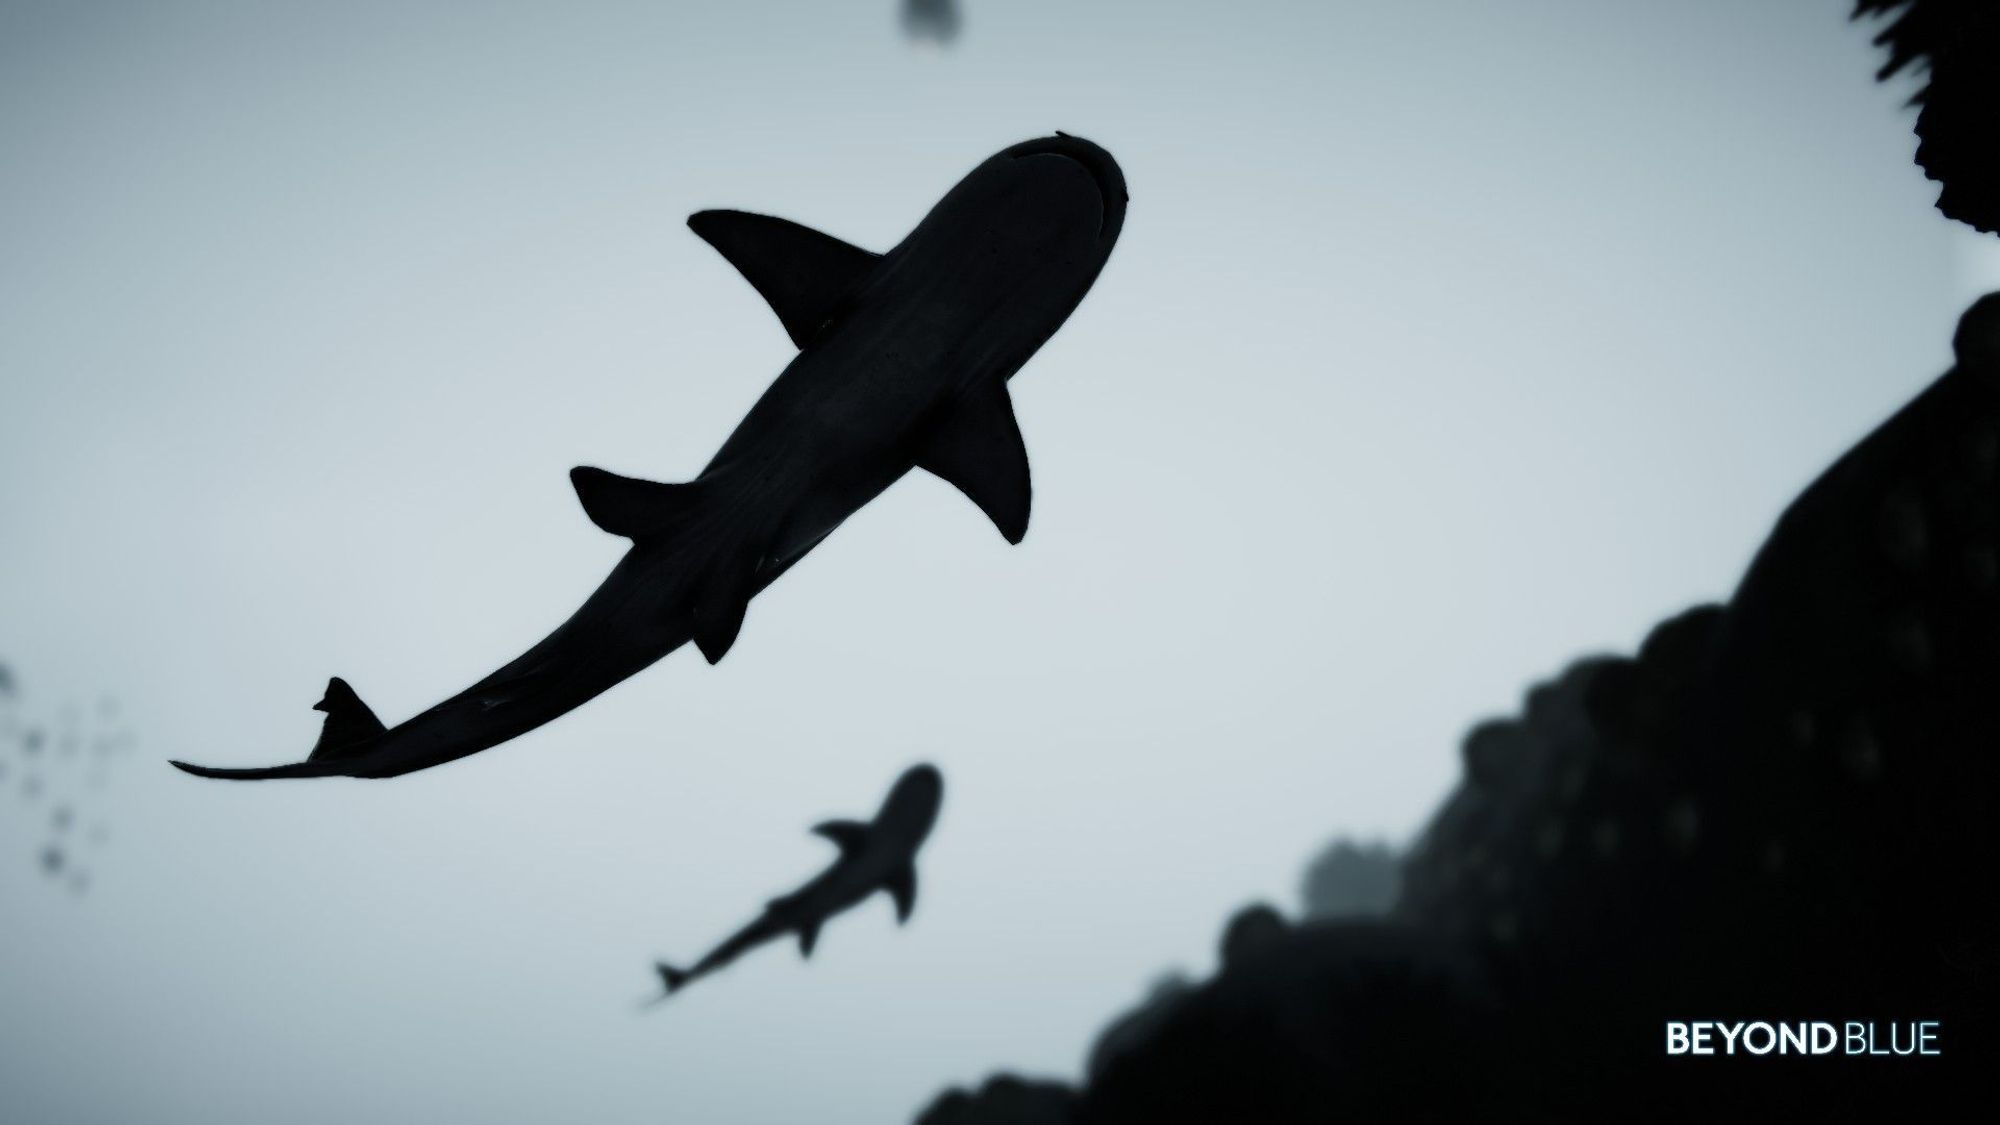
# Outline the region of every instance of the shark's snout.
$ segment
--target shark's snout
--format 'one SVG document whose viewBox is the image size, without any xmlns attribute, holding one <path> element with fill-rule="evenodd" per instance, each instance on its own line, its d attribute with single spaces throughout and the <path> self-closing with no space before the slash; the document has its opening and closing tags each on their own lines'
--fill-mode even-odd
<svg viewBox="0 0 2000 1125">
<path fill-rule="evenodd" d="M 943 784 L 942 772 L 929 763 L 921 763 L 907 770 L 898 781 L 896 789 L 913 797 L 926 797 L 934 802 L 941 799 Z"/>
<path fill-rule="evenodd" d="M 1121 225 L 1129 197 L 1123 171 L 1110 153 L 1089 140 L 1058 131 L 1053 136 L 1038 138 L 1012 146 L 1005 154 L 1016 159 L 1032 156 L 1060 156 L 1072 161 L 1089 174 L 1098 192 L 1100 208 L 1100 237 L 1115 235 Z"/>
</svg>

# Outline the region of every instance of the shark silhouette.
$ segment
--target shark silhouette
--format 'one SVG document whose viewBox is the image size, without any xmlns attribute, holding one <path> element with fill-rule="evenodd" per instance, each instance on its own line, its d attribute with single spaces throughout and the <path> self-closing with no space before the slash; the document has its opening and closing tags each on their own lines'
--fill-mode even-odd
<svg viewBox="0 0 2000 1125">
<path fill-rule="evenodd" d="M 689 217 L 689 227 L 723 254 L 770 304 L 799 350 L 701 473 L 689 483 L 651 483 L 584 466 L 570 472 L 585 513 L 603 530 L 631 539 L 631 549 L 575 614 L 532 648 L 477 683 L 393 728 L 384 725 L 345 681 L 334 677 L 316 708 L 326 713 L 319 740 L 304 762 L 256 769 L 171 764 L 197 776 L 243 780 L 321 776 L 392 777 L 445 763 L 500 744 L 565 714 L 692 640 L 711 664 L 720 660 L 738 636 L 748 603 L 850 516 L 915 467 L 926 469 L 961 489 L 1016 544 L 1027 531 L 1031 493 L 1029 467 L 1006 382 L 1065 321 L 1097 278 L 1121 230 L 1128 199 L 1122 172 L 1108 152 L 1085 140 L 1060 133 L 1011 146 L 981 163 L 946 194 L 899 246 L 879 255 L 783 219 L 735 211 L 704 211 Z"/>
<path fill-rule="evenodd" d="M 802 957 L 810 957 L 824 922 L 884 889 L 893 897 L 899 924 L 907 921 L 913 910 L 916 892 L 915 856 L 934 825 L 942 799 L 943 783 L 940 771 L 927 763 L 909 768 L 896 782 L 873 821 L 866 823 L 850 820 L 827 821 L 812 830 L 828 838 L 840 849 L 840 855 L 827 870 L 797 890 L 770 901 L 763 913 L 686 970 L 662 962 L 655 965 L 665 991 L 657 999 L 664 999 L 697 978 L 721 969 L 750 949 L 796 933 Z"/>
</svg>

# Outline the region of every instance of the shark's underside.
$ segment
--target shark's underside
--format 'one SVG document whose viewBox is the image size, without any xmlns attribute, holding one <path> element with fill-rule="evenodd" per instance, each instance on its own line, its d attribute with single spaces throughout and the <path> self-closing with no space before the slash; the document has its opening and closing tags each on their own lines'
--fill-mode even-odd
<svg viewBox="0 0 2000 1125">
<path fill-rule="evenodd" d="M 924 468 L 954 484 L 987 513 L 1010 543 L 1025 535 L 1032 493 L 1027 460 L 1006 382 L 1059 327 L 1093 284 L 1121 230 L 1126 201 L 1123 175 L 1109 153 L 1082 139 L 1059 134 L 1013 146 L 981 163 L 944 197 L 900 245 L 879 255 L 785 220 L 733 211 L 698 212 L 688 224 L 733 263 L 772 306 L 799 351 L 694 481 L 666 485 L 584 467 L 570 473 L 585 513 L 603 530 L 631 539 L 632 547 L 584 605 L 545 639 L 480 682 L 394 727 L 386 727 L 343 680 L 333 678 L 317 708 L 327 713 L 320 737 L 306 761 L 273 767 L 222 768 L 172 763 L 197 776 L 243 780 L 322 776 L 391 777 L 447 762 L 502 743 L 563 715 L 692 640 L 712 664 L 734 643 L 749 602 L 850 516 L 913 468 Z"/>
</svg>

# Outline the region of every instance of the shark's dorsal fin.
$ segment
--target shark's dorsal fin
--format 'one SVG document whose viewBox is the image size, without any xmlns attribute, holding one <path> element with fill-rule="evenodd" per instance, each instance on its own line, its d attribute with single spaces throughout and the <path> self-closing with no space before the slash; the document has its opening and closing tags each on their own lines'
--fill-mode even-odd
<svg viewBox="0 0 2000 1125">
<path fill-rule="evenodd" d="M 811 831 L 828 839 L 838 847 L 844 857 L 852 854 L 865 847 L 869 836 L 868 825 L 852 820 L 831 820 L 815 826 Z"/>
<path fill-rule="evenodd" d="M 326 713 L 320 736 L 308 757 L 308 761 L 338 758 L 354 752 L 385 732 L 385 726 L 344 680 L 338 677 L 331 677 L 322 699 L 313 708 Z"/>
<path fill-rule="evenodd" d="M 802 225 L 775 217 L 730 210 L 707 210 L 689 217 L 688 226 L 732 263 L 774 310 L 794 344 L 802 350 L 879 260 L 881 256 Z"/>
<path fill-rule="evenodd" d="M 906 922 L 913 912 L 917 890 L 917 877 L 914 861 L 906 864 L 889 876 L 885 885 L 895 904 L 899 924 Z"/>
<path fill-rule="evenodd" d="M 605 531 L 637 540 L 658 535 L 685 518 L 698 500 L 701 490 L 699 484 L 667 484 L 626 477 L 593 467 L 579 466 L 571 470 L 570 477 L 578 498 L 591 521 Z"/>
<path fill-rule="evenodd" d="M 801 924 L 798 930 L 798 938 L 802 958 L 810 958 L 817 940 L 822 919 L 812 919 Z"/>
<path fill-rule="evenodd" d="M 1020 543 L 1028 526 L 1032 492 L 1029 465 L 1023 440 L 1004 383 L 993 379 L 964 398 L 928 432 L 916 464 L 955 486 L 987 514 L 1009 543 Z"/>
</svg>

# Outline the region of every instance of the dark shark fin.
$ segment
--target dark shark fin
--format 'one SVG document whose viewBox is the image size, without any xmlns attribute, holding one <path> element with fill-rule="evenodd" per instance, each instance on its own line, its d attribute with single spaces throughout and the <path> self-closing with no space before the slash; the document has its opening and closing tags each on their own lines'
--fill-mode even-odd
<svg viewBox="0 0 2000 1125">
<path fill-rule="evenodd" d="M 1004 383 L 994 380 L 964 398 L 928 434 L 916 464 L 954 485 L 986 513 L 1009 543 L 1019 543 L 1027 531 L 1031 502 L 1030 472 L 1024 443 Z"/>
<path fill-rule="evenodd" d="M 320 736 L 307 758 L 308 762 L 335 759 L 355 753 L 385 732 L 385 726 L 347 683 L 339 677 L 332 677 L 322 698 L 313 708 L 326 713 Z"/>
<path fill-rule="evenodd" d="M 839 849 L 844 857 L 859 851 L 866 845 L 869 833 L 868 825 L 852 820 L 831 820 L 815 826 L 812 831 L 832 841 Z"/>
<path fill-rule="evenodd" d="M 747 579 L 726 574 L 711 579 L 693 609 L 693 639 L 706 660 L 712 665 L 718 663 L 733 645 L 743 623 L 750 595 L 755 589 Z"/>
<path fill-rule="evenodd" d="M 906 922 L 913 912 L 917 890 L 917 877 L 914 863 L 908 863 L 890 875 L 886 881 L 886 888 L 894 901 L 899 924 Z"/>
<path fill-rule="evenodd" d="M 802 958 L 810 958 L 817 940 L 821 924 L 820 920 L 813 920 L 801 924 L 798 930 L 798 938 Z"/>
<path fill-rule="evenodd" d="M 657 536 L 685 518 L 693 508 L 701 492 L 700 485 L 659 483 L 626 477 L 593 467 L 579 466 L 569 471 L 572 484 L 587 515 L 599 527 L 607 532 L 638 540 Z"/>
<path fill-rule="evenodd" d="M 656 970 L 661 979 L 663 987 L 666 993 L 673 993 L 683 986 L 692 976 L 691 972 L 674 967 L 664 962 L 656 962 Z"/>
<path fill-rule="evenodd" d="M 688 226 L 732 263 L 774 310 L 795 345 L 803 349 L 882 256 L 788 220 L 733 210 L 707 210 L 689 217 Z"/>
</svg>

